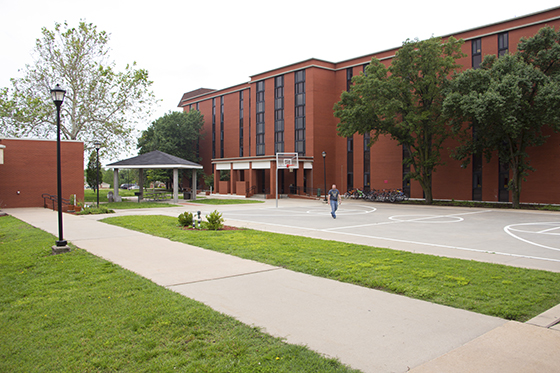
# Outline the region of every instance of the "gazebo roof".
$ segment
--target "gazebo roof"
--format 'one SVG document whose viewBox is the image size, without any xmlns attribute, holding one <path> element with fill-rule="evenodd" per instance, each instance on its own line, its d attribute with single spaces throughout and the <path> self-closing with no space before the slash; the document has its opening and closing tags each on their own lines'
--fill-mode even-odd
<svg viewBox="0 0 560 373">
<path fill-rule="evenodd" d="M 161 169 L 203 169 L 202 165 L 177 157 L 157 150 L 151 152 L 127 159 L 106 165 L 111 168 L 131 168 L 154 169 L 158 168 Z"/>
</svg>

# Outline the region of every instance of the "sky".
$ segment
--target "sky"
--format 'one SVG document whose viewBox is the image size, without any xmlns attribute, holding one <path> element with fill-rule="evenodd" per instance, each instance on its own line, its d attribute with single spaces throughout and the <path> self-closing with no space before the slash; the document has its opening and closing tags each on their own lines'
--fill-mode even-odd
<svg viewBox="0 0 560 373">
<path fill-rule="evenodd" d="M 44 1 L 34 0 L 0 0 L 0 40 L 3 53 L 0 59 L 0 87 L 10 87 L 10 79 L 22 76 L 18 70 L 33 62 L 32 54 L 36 39 L 42 38 L 41 28 L 53 29 L 56 22 L 76 27 L 81 20 L 96 25 L 99 30 L 110 33 L 110 58 L 115 62 L 117 71 L 123 71 L 126 65 L 136 61 L 138 68 L 146 69 L 153 83 L 152 89 L 161 104 L 138 130 L 144 130 L 156 119 L 170 111 L 175 111 L 183 93 L 200 88 L 222 89 L 249 81 L 252 75 L 311 58 L 337 62 L 400 46 L 407 39 L 426 39 L 432 36 L 442 36 L 544 10 L 558 6 L 558 1 L 540 0 L 512 2 L 489 0 L 470 0 L 460 7 L 455 0 L 408 0 L 382 2 L 371 0 L 285 0 L 276 2 L 260 0 L 162 0 L 158 1 L 100 0 L 95 1 L 71 0 Z M 136 154 L 136 149 L 130 149 L 131 155 Z"/>
</svg>

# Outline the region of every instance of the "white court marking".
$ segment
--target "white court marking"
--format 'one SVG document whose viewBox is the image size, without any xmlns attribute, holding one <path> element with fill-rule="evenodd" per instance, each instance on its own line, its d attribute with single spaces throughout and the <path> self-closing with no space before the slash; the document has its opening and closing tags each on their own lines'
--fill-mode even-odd
<svg viewBox="0 0 560 373">
<path fill-rule="evenodd" d="M 516 234 L 516 233 L 520 234 L 521 233 L 525 234 L 551 236 L 560 236 L 560 222 L 542 222 L 538 223 L 526 223 L 514 224 L 504 227 L 504 231 L 511 236 L 519 240 L 529 244 L 551 250 L 560 251 L 560 247 L 556 248 L 540 244 L 521 237 Z M 545 229 L 533 230 L 523 229 L 521 228 L 528 227 L 532 227 L 539 228 L 539 225 Z"/>
<path fill-rule="evenodd" d="M 327 232 L 344 235 L 420 245 L 483 253 L 556 262 L 560 262 L 560 260 L 551 258 L 545 258 L 536 256 L 503 252 L 450 245 L 446 245 L 403 239 L 392 238 L 365 234 L 345 232 L 343 230 L 390 224 L 423 223 L 439 223 L 444 224 L 464 221 L 464 216 L 469 215 L 493 212 L 493 210 L 484 210 L 480 211 L 466 212 L 443 215 L 439 214 L 429 215 L 394 215 L 387 218 L 387 221 L 355 225 L 340 226 L 328 228 L 314 228 L 298 225 L 282 224 L 251 220 L 245 220 L 233 219 L 240 222 L 255 223 L 278 227 L 293 228 L 318 232 Z M 522 238 L 517 236 L 512 232 L 518 232 L 548 235 L 560 235 L 560 222 L 553 223 L 535 223 L 515 224 L 508 226 L 504 229 L 508 234 L 515 238 L 527 243 L 549 249 L 560 251 L 560 248 L 554 248 L 542 245 Z M 293 216 L 293 214 L 305 214 L 330 215 L 330 210 L 324 211 L 329 207 L 325 206 L 321 208 L 308 209 L 304 211 L 300 210 L 284 210 L 269 214 L 258 214 L 231 212 L 227 214 L 257 217 L 264 217 Z M 362 215 L 371 213 L 377 210 L 375 207 L 358 205 L 366 210 L 354 208 L 347 210 L 347 215 Z M 519 226 L 530 226 L 533 225 L 544 225 L 541 229 L 529 231 L 520 229 Z"/>
</svg>

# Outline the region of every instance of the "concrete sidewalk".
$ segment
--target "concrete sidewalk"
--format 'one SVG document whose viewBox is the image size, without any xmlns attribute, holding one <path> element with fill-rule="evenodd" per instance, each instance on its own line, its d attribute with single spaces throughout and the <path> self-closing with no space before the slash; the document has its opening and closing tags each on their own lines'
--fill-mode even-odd
<svg viewBox="0 0 560 373">
<path fill-rule="evenodd" d="M 188 297 L 202 302 L 247 324 L 256 326 L 273 335 L 284 338 L 290 343 L 303 344 L 316 351 L 339 359 L 344 363 L 364 372 L 506 372 L 560 372 L 560 330 L 558 326 L 546 328 L 560 318 L 560 306 L 525 324 L 500 319 L 308 275 L 183 244 L 98 222 L 97 218 L 64 214 L 64 238 L 81 248 L 106 259 Z M 57 236 L 56 212 L 40 208 L 4 209 L 8 214 Z"/>
</svg>

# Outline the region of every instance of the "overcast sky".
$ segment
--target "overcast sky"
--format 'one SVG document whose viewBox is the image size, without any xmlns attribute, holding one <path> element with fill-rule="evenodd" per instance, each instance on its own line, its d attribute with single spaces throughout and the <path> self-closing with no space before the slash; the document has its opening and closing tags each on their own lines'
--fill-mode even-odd
<svg viewBox="0 0 560 373">
<path fill-rule="evenodd" d="M 54 29 L 54 23 L 67 21 L 74 28 L 81 19 L 110 34 L 111 59 L 115 61 L 117 70 L 122 71 L 127 63 L 137 62 L 138 67 L 148 69 L 156 97 L 164 101 L 153 117 L 146 120 L 143 130 L 154 120 L 171 110 L 175 110 L 183 93 L 202 87 L 220 89 L 249 81 L 250 76 L 299 61 L 315 58 L 336 62 L 399 46 L 407 39 L 423 39 L 452 33 L 548 9 L 559 5 L 558 1 L 540 0 L 512 2 L 489 0 L 471 0 L 459 6 L 456 1 L 416 0 L 387 1 L 363 0 L 286 0 L 282 1 L 250 0 L 164 0 L 156 1 L 102 0 L 92 1 L 70 0 L 43 1 L 35 0 L 0 0 L 0 35 L 2 54 L 0 61 L 0 87 L 10 86 L 9 78 L 19 77 L 18 69 L 33 62 L 31 54 L 36 40 L 41 37 L 41 28 Z"/>
</svg>

